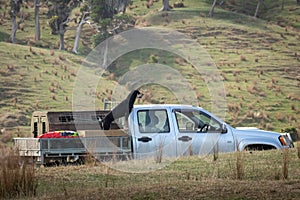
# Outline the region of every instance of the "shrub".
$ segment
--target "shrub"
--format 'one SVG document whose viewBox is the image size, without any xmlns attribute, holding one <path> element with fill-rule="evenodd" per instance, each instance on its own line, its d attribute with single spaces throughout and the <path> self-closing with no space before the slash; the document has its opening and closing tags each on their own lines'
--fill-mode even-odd
<svg viewBox="0 0 300 200">
<path fill-rule="evenodd" d="M 295 127 L 290 127 L 292 128 L 286 128 L 281 131 L 284 132 L 290 133 L 291 137 L 293 141 L 297 141 L 300 140 L 299 134 L 298 133 Z"/>
<path fill-rule="evenodd" d="M 247 61 L 247 58 L 244 56 L 240 56 L 240 60 L 243 61 Z"/>
<path fill-rule="evenodd" d="M 151 54 L 149 57 L 148 63 L 158 63 L 159 58 L 158 57 L 158 56 Z"/>
</svg>

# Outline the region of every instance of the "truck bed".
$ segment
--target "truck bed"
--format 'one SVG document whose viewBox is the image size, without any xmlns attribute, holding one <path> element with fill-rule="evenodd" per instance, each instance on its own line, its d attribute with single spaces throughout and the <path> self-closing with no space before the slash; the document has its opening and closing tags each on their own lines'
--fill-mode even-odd
<svg viewBox="0 0 300 200">
<path fill-rule="evenodd" d="M 84 157 L 88 155 L 92 155 L 97 159 L 101 161 L 106 161 L 113 157 L 118 159 L 122 159 L 131 157 L 131 137 L 123 131 L 119 130 L 115 131 L 93 131 L 93 134 L 86 134 L 86 137 L 72 138 L 14 138 L 14 144 L 18 151 L 21 157 L 27 157 L 33 158 L 35 163 L 41 164 L 45 164 L 53 160 L 59 160 L 63 162 L 67 159 L 77 157 Z"/>
</svg>

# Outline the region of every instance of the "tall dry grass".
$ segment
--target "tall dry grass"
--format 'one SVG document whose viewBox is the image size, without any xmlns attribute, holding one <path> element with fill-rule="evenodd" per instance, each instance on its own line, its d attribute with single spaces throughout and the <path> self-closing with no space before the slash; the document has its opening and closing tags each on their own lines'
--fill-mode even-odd
<svg viewBox="0 0 300 200">
<path fill-rule="evenodd" d="M 213 151 L 213 161 L 217 161 L 217 160 L 219 156 L 219 148 L 218 143 L 214 146 Z"/>
<path fill-rule="evenodd" d="M 160 141 L 158 147 L 157 145 L 156 151 L 155 162 L 157 163 L 161 163 L 163 158 L 163 152 L 164 142 L 162 141 Z"/>
<path fill-rule="evenodd" d="M 237 180 L 241 180 L 244 178 L 245 170 L 244 172 L 245 166 L 245 156 L 243 151 L 240 151 L 239 146 L 239 144 L 236 140 L 236 147 L 237 151 L 235 152 L 236 158 L 236 178 Z"/>
<path fill-rule="evenodd" d="M 33 164 L 29 164 L 24 161 L 22 161 L 15 150 L 6 148 L 1 148 L 0 151 L 0 198 L 12 198 L 10 199 L 16 198 L 32 196 L 36 195 L 37 181 L 35 175 L 35 170 Z"/>
<path fill-rule="evenodd" d="M 300 141 L 298 141 L 296 147 L 297 145 L 297 156 L 300 160 Z"/>
<path fill-rule="evenodd" d="M 245 165 L 244 152 L 242 151 L 238 151 L 240 150 L 236 151 L 236 179 L 241 180 L 245 177 L 244 176 L 245 172 L 244 173 Z"/>
<path fill-rule="evenodd" d="M 283 152 L 283 166 L 282 170 L 283 174 L 283 179 L 287 179 L 288 178 L 288 174 L 289 158 L 289 149 L 284 149 Z"/>
</svg>

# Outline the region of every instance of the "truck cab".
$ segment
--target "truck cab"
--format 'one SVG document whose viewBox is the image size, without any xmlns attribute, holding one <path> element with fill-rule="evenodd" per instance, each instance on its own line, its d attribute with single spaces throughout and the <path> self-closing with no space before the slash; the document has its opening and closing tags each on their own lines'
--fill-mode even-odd
<svg viewBox="0 0 300 200">
<path fill-rule="evenodd" d="M 211 153 L 213 151 L 229 152 L 234 151 L 236 147 L 234 138 L 231 129 L 228 129 L 224 123 L 219 119 L 201 108 L 188 105 L 136 105 L 129 116 L 129 132 L 132 136 L 133 146 L 134 158 L 154 157 L 161 153 L 162 156 L 173 157 L 187 155 L 198 155 Z"/>
</svg>

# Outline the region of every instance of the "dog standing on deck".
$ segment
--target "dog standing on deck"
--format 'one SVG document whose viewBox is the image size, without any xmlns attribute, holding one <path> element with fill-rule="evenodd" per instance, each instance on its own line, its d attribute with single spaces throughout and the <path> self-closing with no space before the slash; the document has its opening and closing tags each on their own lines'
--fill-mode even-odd
<svg viewBox="0 0 300 200">
<path fill-rule="evenodd" d="M 136 98 L 140 98 L 144 95 L 137 90 L 134 90 L 129 94 L 125 100 L 124 100 L 114 108 L 100 121 L 100 125 L 102 129 L 107 130 L 109 130 L 111 124 L 114 120 L 122 117 L 125 116 L 125 119 L 126 121 L 129 115 L 132 110 Z"/>
</svg>

